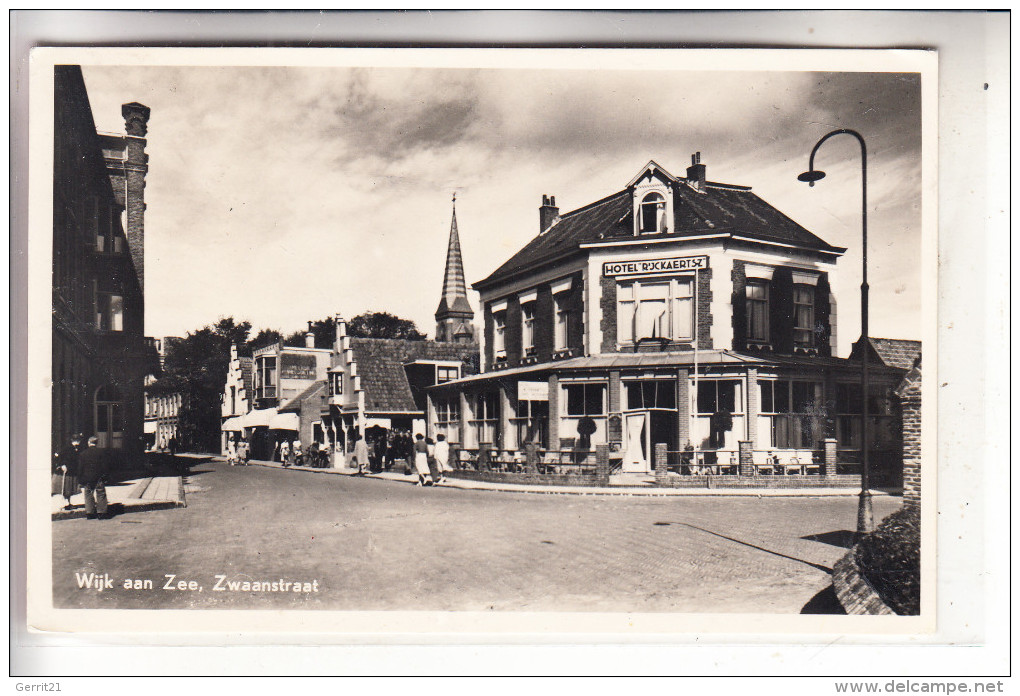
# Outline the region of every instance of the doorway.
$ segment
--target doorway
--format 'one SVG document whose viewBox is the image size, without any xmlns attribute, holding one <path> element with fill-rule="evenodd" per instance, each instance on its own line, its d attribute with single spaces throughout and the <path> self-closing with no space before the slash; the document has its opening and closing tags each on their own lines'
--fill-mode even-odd
<svg viewBox="0 0 1020 696">
<path fill-rule="evenodd" d="M 123 427 L 123 405 L 119 391 L 115 386 L 107 385 L 97 389 L 95 400 L 95 417 L 97 445 L 100 448 L 108 448 L 119 449 L 123 447 L 124 434 Z"/>
</svg>

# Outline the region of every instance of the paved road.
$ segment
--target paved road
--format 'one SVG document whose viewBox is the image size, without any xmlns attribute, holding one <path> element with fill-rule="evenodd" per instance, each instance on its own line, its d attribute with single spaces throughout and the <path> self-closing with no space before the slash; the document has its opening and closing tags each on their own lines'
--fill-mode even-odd
<svg viewBox="0 0 1020 696">
<path fill-rule="evenodd" d="M 259 467 L 233 468 L 218 460 L 195 464 L 186 485 L 188 508 L 128 514 L 107 521 L 69 520 L 54 522 L 54 604 L 59 607 L 132 608 L 228 608 L 587 611 L 797 612 L 830 583 L 827 571 L 844 552 L 845 534 L 855 523 L 856 498 L 656 498 L 544 495 L 415 487 L 402 483 Z M 310 583 L 299 591 L 214 590 L 218 574 L 229 582 L 276 581 Z M 77 577 L 108 575 L 113 588 L 79 589 Z M 899 498 L 875 498 L 877 520 L 899 508 Z M 166 590 L 167 575 L 174 575 L 174 583 L 193 581 L 201 590 Z M 124 589 L 127 579 L 152 581 L 152 589 Z"/>
</svg>

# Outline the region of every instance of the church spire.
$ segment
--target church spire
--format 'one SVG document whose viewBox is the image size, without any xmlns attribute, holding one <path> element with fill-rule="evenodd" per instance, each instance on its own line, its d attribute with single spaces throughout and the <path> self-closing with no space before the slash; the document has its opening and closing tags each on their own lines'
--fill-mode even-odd
<svg viewBox="0 0 1020 696">
<path fill-rule="evenodd" d="M 435 317 L 437 322 L 436 341 L 473 340 L 474 329 L 472 323 L 474 314 L 467 297 L 467 291 L 456 216 L 456 193 L 454 192 L 452 217 L 441 299 Z"/>
</svg>

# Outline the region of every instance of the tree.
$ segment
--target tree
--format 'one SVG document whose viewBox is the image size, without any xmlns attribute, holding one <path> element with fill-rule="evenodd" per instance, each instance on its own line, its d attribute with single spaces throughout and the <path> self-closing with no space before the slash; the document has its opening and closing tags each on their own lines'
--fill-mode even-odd
<svg viewBox="0 0 1020 696">
<path fill-rule="evenodd" d="M 386 312 L 367 312 L 353 318 L 348 324 L 347 329 L 348 335 L 356 337 L 401 339 L 417 341 L 425 340 L 426 336 L 418 330 L 413 321 L 400 318 Z"/>
<path fill-rule="evenodd" d="M 328 317 L 324 319 L 309 322 L 311 331 L 314 335 L 316 348 L 332 348 L 335 342 L 336 334 L 336 328 L 334 318 Z M 285 345 L 290 346 L 304 346 L 307 330 L 292 333 L 284 341 Z"/>
<path fill-rule="evenodd" d="M 182 403 L 179 413 L 179 439 L 183 449 L 218 451 L 220 432 L 220 399 L 227 375 L 230 347 L 233 343 L 244 344 L 251 327 L 249 322 L 236 323 L 231 316 L 219 320 L 214 324 L 189 333 L 182 339 L 168 345 L 162 376 L 147 389 L 152 394 L 181 394 Z"/>
<path fill-rule="evenodd" d="M 272 329 L 268 329 L 262 328 L 257 335 L 249 341 L 245 347 L 245 353 L 250 355 L 252 351 L 279 342 L 283 336 L 278 330 Z"/>
</svg>

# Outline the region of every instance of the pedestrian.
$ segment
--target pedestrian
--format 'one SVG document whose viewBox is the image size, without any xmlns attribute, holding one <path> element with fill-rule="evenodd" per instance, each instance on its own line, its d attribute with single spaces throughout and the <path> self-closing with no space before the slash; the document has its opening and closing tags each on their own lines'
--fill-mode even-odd
<svg viewBox="0 0 1020 696">
<path fill-rule="evenodd" d="M 428 458 L 428 446 L 422 434 L 418 433 L 415 437 L 416 439 L 413 446 L 415 469 L 419 477 L 418 486 L 423 486 L 432 485 L 432 480 L 430 480 L 430 472 Z"/>
<path fill-rule="evenodd" d="M 235 466 L 237 462 L 237 450 L 233 438 L 229 437 L 226 444 L 226 450 L 227 460 L 230 466 Z"/>
<path fill-rule="evenodd" d="M 106 453 L 97 447 L 97 439 L 94 435 L 87 440 L 87 448 L 81 452 L 78 460 L 79 464 L 77 475 L 83 494 L 87 519 L 108 519 L 108 504 L 105 486 L 105 479 L 107 471 Z"/>
<path fill-rule="evenodd" d="M 435 442 L 430 438 L 426 438 L 427 457 L 427 461 L 432 482 L 437 485 L 440 481 L 441 476 L 437 461 L 435 457 Z"/>
<path fill-rule="evenodd" d="M 279 448 L 281 461 L 284 468 L 290 467 L 290 446 L 289 441 L 283 440 L 280 444 Z"/>
<path fill-rule="evenodd" d="M 177 445 L 178 445 L 176 437 L 172 435 L 169 440 L 168 445 L 171 456 L 175 456 L 177 451 Z"/>
<path fill-rule="evenodd" d="M 79 459 L 82 449 L 81 445 L 83 439 L 81 434 L 76 434 L 71 437 L 70 445 L 57 455 L 54 462 L 52 493 L 62 495 L 66 501 L 65 509 L 72 509 L 71 497 L 78 492 L 78 483 L 77 474 L 79 467 Z"/>
<path fill-rule="evenodd" d="M 434 457 L 437 463 L 440 475 L 439 483 L 446 482 L 446 472 L 453 470 L 449 462 L 449 458 L 450 450 L 449 445 L 444 434 L 440 433 L 436 437 L 437 441 L 434 447 Z"/>
<path fill-rule="evenodd" d="M 237 454 L 238 464 L 242 466 L 248 466 L 250 453 L 248 442 L 243 437 L 238 444 L 237 449 Z"/>
<path fill-rule="evenodd" d="M 299 466 L 303 464 L 302 447 L 300 440 L 294 440 L 291 450 L 291 456 L 292 464 Z"/>
<path fill-rule="evenodd" d="M 364 470 L 369 464 L 369 453 L 367 444 L 360 433 L 355 435 L 356 440 L 354 448 L 354 458 L 357 469 L 356 475 L 360 476 L 364 475 Z"/>
</svg>

